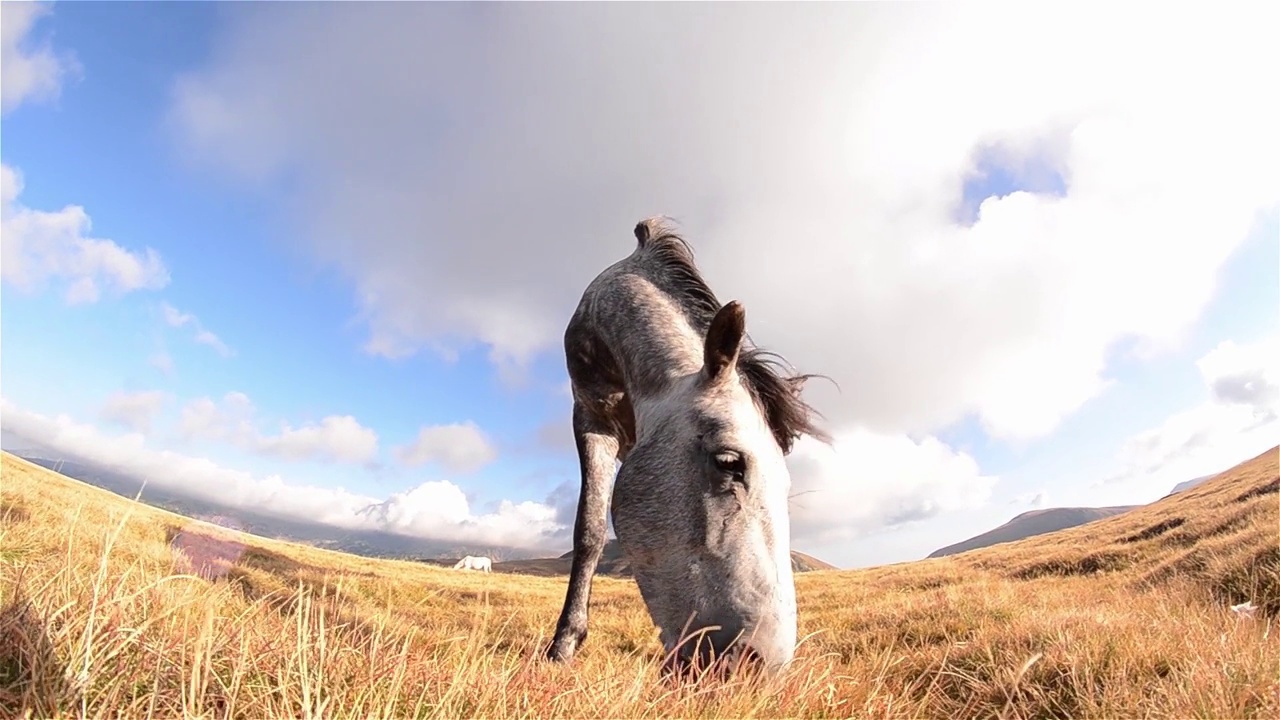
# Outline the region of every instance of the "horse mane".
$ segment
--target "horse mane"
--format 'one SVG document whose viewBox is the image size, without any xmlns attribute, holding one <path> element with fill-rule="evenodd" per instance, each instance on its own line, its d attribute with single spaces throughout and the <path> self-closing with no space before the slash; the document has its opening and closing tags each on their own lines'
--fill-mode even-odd
<svg viewBox="0 0 1280 720">
<path fill-rule="evenodd" d="M 768 425 L 784 453 L 789 453 L 799 436 L 808 435 L 829 444 L 832 437 L 815 422 L 821 415 L 804 400 L 801 393 L 805 382 L 812 378 L 826 376 L 811 374 L 792 374 L 786 371 L 789 364 L 781 355 L 755 346 L 748 335 L 739 354 L 736 368 L 747 389 L 764 414 Z M 692 248 L 665 217 L 654 217 L 643 220 L 635 226 L 634 233 L 644 258 L 652 263 L 659 276 L 651 279 L 676 300 L 693 327 L 704 335 L 721 304 L 696 267 Z"/>
</svg>

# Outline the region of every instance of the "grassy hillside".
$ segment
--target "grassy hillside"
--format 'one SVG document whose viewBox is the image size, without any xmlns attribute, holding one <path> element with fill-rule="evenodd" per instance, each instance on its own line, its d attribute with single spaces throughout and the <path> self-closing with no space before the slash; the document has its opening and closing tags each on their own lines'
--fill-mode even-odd
<svg viewBox="0 0 1280 720">
<path fill-rule="evenodd" d="M 939 549 L 929 554 L 928 558 L 943 557 L 993 545 L 1011 542 L 1039 535 L 1066 529 L 1127 512 L 1139 506 L 1114 506 L 1097 508 L 1053 508 L 1029 511 L 1019 514 L 1003 525 L 968 539 Z"/>
<path fill-rule="evenodd" d="M 1276 717 L 1280 713 L 1280 639 L 1272 626 L 1280 610 L 1279 483 L 1275 449 L 1192 490 L 1122 515 L 1069 530 L 944 558 L 858 571 L 818 571 L 797 576 L 803 642 L 795 665 L 779 678 L 672 687 L 655 681 L 660 647 L 631 580 L 597 578 L 590 636 L 576 663 L 564 668 L 538 660 L 563 598 L 564 578 L 458 572 L 419 563 L 369 559 L 240 535 L 122 499 L 5 455 L 0 470 L 0 716 L 322 717 L 743 717 L 747 716 L 894 717 Z M 1249 599 L 1261 608 L 1252 620 L 1233 617 L 1226 605 Z"/>
</svg>

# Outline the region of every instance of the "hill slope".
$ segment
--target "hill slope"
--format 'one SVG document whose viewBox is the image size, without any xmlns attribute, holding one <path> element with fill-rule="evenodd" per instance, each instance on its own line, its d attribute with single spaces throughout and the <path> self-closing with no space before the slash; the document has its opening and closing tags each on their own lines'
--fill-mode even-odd
<svg viewBox="0 0 1280 720">
<path fill-rule="evenodd" d="M 0 716 L 257 717 L 297 716 L 542 717 L 709 717 L 806 716 L 1113 717 L 1140 714 L 1161 717 L 1276 717 L 1280 685 L 1280 633 L 1266 631 L 1280 612 L 1280 484 L 1277 448 L 1186 492 L 1089 525 L 947 557 L 863 570 L 803 573 L 796 578 L 802 644 L 793 667 L 776 679 L 748 680 L 727 693 L 656 683 L 660 649 L 633 582 L 609 577 L 595 579 L 589 637 L 576 661 L 567 668 L 537 661 L 560 610 L 565 579 L 459 572 L 413 562 L 371 559 L 246 535 L 190 520 L 66 479 L 5 454 L 0 461 Z M 1259 606 L 1255 619 L 1236 618 L 1225 607 L 1247 599 Z"/>
<path fill-rule="evenodd" d="M 929 554 L 928 558 L 942 557 L 997 544 L 1015 541 L 1080 525 L 1126 512 L 1140 506 L 1114 506 L 1098 508 L 1054 508 L 1029 511 L 1016 516 L 1008 522 L 994 529 L 957 543 L 939 549 Z"/>
</svg>

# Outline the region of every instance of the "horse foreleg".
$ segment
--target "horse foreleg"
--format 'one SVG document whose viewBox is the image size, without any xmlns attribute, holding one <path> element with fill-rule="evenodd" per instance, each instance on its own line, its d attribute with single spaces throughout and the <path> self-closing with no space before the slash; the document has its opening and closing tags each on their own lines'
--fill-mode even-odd
<svg viewBox="0 0 1280 720">
<path fill-rule="evenodd" d="M 575 402 L 573 414 L 573 428 L 580 462 L 581 485 L 574 530 L 574 551 L 569 582 L 563 607 L 553 640 L 546 653 L 550 659 L 563 662 L 570 660 L 586 638 L 587 633 L 589 597 L 594 574 L 606 541 L 607 517 L 607 489 L 614 470 L 619 447 L 618 440 L 598 423 L 593 421 L 583 407 Z"/>
</svg>

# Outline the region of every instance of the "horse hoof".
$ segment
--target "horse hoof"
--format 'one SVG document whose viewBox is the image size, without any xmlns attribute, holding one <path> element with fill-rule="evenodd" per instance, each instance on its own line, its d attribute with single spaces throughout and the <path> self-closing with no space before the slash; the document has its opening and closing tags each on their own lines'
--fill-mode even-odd
<svg viewBox="0 0 1280 720">
<path fill-rule="evenodd" d="M 562 663 L 567 663 L 571 661 L 576 653 L 578 643 L 569 638 L 553 641 L 546 651 L 546 657 L 553 662 Z"/>
</svg>

